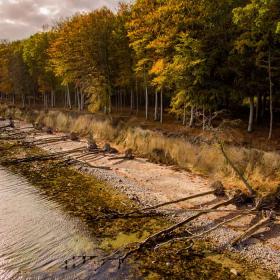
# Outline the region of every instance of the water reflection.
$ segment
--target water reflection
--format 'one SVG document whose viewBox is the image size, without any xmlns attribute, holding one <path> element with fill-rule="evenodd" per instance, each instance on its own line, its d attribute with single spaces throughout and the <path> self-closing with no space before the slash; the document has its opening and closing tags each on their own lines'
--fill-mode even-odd
<svg viewBox="0 0 280 280">
<path fill-rule="evenodd" d="M 98 251 L 96 247 L 96 243 L 89 234 L 85 226 L 76 219 L 67 215 L 60 209 L 58 204 L 48 200 L 39 194 L 34 187 L 21 177 L 13 174 L 2 168 L 0 170 L 0 279 L 24 279 L 29 276 L 34 275 L 39 275 L 43 276 L 55 274 L 65 274 L 64 261 L 71 258 L 74 255 L 96 255 Z M 77 263 L 82 262 L 82 260 L 75 259 Z M 69 263 L 70 266 L 75 262 Z"/>
</svg>

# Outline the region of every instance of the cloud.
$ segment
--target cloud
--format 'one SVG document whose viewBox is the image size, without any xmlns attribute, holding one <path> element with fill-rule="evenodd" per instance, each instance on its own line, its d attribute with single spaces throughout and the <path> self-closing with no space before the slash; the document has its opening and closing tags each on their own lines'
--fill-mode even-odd
<svg viewBox="0 0 280 280">
<path fill-rule="evenodd" d="M 0 0 L 0 39 L 16 40 L 25 38 L 38 31 L 41 30 L 43 25 L 52 25 L 57 20 L 74 14 L 80 12 L 88 11 L 105 6 L 115 10 L 118 4 L 118 0 Z"/>
</svg>

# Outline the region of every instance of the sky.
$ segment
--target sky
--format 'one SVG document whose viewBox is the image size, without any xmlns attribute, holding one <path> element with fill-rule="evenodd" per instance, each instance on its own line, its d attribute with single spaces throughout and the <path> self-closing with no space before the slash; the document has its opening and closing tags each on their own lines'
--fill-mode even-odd
<svg viewBox="0 0 280 280">
<path fill-rule="evenodd" d="M 119 0 L 0 0 L 0 39 L 16 40 L 25 38 L 38 31 L 42 30 L 43 25 L 51 25 L 56 21 L 62 18 L 73 15 L 77 12 L 87 11 L 106 6 L 114 10 L 117 7 Z"/>
</svg>

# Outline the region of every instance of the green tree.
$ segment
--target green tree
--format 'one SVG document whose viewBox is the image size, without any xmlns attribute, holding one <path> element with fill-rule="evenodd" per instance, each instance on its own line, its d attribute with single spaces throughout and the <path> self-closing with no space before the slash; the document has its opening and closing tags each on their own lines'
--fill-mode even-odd
<svg viewBox="0 0 280 280">
<path fill-rule="evenodd" d="M 270 126 L 268 139 L 271 139 L 273 126 L 273 76 L 278 75 L 279 69 L 274 67 L 275 61 L 279 59 L 279 38 L 280 2 L 276 0 L 251 0 L 243 7 L 236 8 L 233 12 L 234 16 L 234 22 L 238 25 L 241 30 L 241 33 L 239 37 L 236 41 L 238 51 L 242 54 L 248 50 L 248 49 L 252 51 L 255 58 L 256 67 L 265 68 L 267 72 L 268 87 L 270 104 Z"/>
</svg>

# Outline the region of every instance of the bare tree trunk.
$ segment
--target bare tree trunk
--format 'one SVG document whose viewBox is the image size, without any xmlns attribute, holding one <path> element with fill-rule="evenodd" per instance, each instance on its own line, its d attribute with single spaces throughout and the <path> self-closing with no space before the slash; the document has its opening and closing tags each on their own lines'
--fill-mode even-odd
<svg viewBox="0 0 280 280">
<path fill-rule="evenodd" d="M 145 88 L 145 115 L 147 121 L 148 118 L 148 88 L 146 83 Z"/>
<path fill-rule="evenodd" d="M 255 119 L 256 123 L 259 123 L 260 114 L 261 100 L 261 95 L 259 92 L 257 98 L 256 110 Z"/>
<path fill-rule="evenodd" d="M 48 101 L 48 93 L 45 93 L 46 99 L 46 109 L 48 109 L 49 102 Z"/>
<path fill-rule="evenodd" d="M 72 110 L 71 99 L 69 85 L 68 83 L 67 86 L 67 104 L 70 110 L 71 108 Z"/>
<path fill-rule="evenodd" d="M 184 104 L 184 108 L 183 117 L 183 124 L 185 127 L 186 123 L 186 104 Z"/>
<path fill-rule="evenodd" d="M 25 97 L 26 96 L 22 95 L 22 106 L 25 107 Z"/>
<path fill-rule="evenodd" d="M 54 95 L 54 91 L 52 88 L 51 93 L 51 107 L 54 108 L 55 104 L 54 99 L 55 93 Z"/>
<path fill-rule="evenodd" d="M 205 111 L 205 107 L 203 104 L 203 131 L 205 131 L 206 122 Z"/>
<path fill-rule="evenodd" d="M 74 91 L 74 105 L 72 106 L 77 107 L 77 89 L 75 86 Z"/>
<path fill-rule="evenodd" d="M 81 88 L 80 93 L 80 99 L 81 97 L 80 104 L 80 108 L 82 112 L 84 110 L 85 98 L 84 92 L 83 92 Z"/>
<path fill-rule="evenodd" d="M 55 108 L 56 105 L 56 95 L 54 90 L 53 95 L 53 104 Z"/>
<path fill-rule="evenodd" d="M 158 119 L 158 93 L 156 89 L 155 94 L 155 103 L 154 116 L 154 120 L 157 121 Z"/>
<path fill-rule="evenodd" d="M 191 114 L 190 118 L 189 127 L 193 127 L 194 123 L 194 112 L 195 108 L 192 104 L 191 109 Z"/>
<path fill-rule="evenodd" d="M 252 95 L 249 99 L 250 105 L 249 123 L 248 124 L 248 131 L 250 134 L 253 130 L 253 126 L 254 112 L 254 98 Z"/>
<path fill-rule="evenodd" d="M 136 77 L 136 114 L 138 114 L 139 110 L 139 104 L 138 89 L 138 82 Z"/>
<path fill-rule="evenodd" d="M 161 96 L 160 100 L 161 104 L 160 105 L 160 121 L 162 125 L 163 121 L 163 90 L 161 87 L 160 98 Z"/>
<path fill-rule="evenodd" d="M 46 93 L 44 91 L 43 96 L 44 109 L 46 109 Z"/>
<path fill-rule="evenodd" d="M 265 116 L 266 106 L 267 100 L 267 96 L 266 92 L 263 96 L 262 101 L 262 107 L 261 118 L 264 118 Z"/>
<path fill-rule="evenodd" d="M 81 110 L 81 96 L 79 87 L 77 87 L 76 96 L 77 94 L 77 107 L 80 112 Z"/>
<path fill-rule="evenodd" d="M 121 88 L 119 93 L 120 95 L 120 110 L 122 113 L 123 109 L 123 100 L 122 91 Z"/>
<path fill-rule="evenodd" d="M 108 113 L 111 114 L 112 110 L 112 103 L 111 98 L 112 94 L 111 91 L 111 87 L 110 87 L 108 99 Z M 83 94 L 83 100 L 84 98 L 84 92 Z"/>
<path fill-rule="evenodd" d="M 130 110 L 132 114 L 133 108 L 133 90 L 131 87 L 130 96 Z"/>
<path fill-rule="evenodd" d="M 33 89 L 33 105 L 37 104 L 36 103 L 36 94 L 34 86 L 33 87 L 32 91 Z"/>
<path fill-rule="evenodd" d="M 67 94 L 66 90 L 67 90 L 65 87 L 64 98 L 64 108 L 67 108 Z"/>
<path fill-rule="evenodd" d="M 272 137 L 273 123 L 273 86 L 272 79 L 271 62 L 271 51 L 269 48 L 269 53 L 268 64 L 269 62 L 268 68 L 269 82 L 270 100 L 270 123 L 269 134 L 268 138 L 270 141 Z"/>
<path fill-rule="evenodd" d="M 116 110 L 118 113 L 119 109 L 119 90 L 117 87 L 116 92 L 116 101 L 115 99 L 116 106 Z"/>
</svg>

